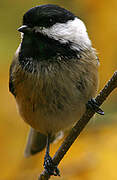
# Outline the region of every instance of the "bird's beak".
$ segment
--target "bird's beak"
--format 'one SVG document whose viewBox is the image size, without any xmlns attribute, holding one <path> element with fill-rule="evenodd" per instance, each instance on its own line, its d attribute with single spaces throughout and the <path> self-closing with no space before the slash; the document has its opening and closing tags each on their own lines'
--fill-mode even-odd
<svg viewBox="0 0 117 180">
<path fill-rule="evenodd" d="M 26 25 L 23 25 L 17 29 L 18 31 L 24 33 L 32 31 L 31 30 L 31 28 Z"/>
</svg>

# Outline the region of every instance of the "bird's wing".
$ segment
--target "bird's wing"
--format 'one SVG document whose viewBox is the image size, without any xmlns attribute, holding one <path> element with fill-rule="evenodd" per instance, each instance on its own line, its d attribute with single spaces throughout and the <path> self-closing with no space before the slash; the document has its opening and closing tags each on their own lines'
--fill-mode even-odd
<svg viewBox="0 0 117 180">
<path fill-rule="evenodd" d="M 13 79 L 12 72 L 15 65 L 15 62 L 14 59 L 10 67 L 9 76 L 9 91 L 16 97 L 15 89 L 14 88 Z"/>
</svg>

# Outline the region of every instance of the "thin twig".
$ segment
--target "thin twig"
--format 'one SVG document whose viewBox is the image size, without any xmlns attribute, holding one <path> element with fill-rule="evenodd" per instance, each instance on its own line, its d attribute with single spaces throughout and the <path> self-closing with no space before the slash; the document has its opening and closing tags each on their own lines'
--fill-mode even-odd
<svg viewBox="0 0 117 180">
<path fill-rule="evenodd" d="M 96 113 L 90 110 L 92 109 L 87 109 L 83 116 L 82 117 L 76 124 L 72 129 L 69 134 L 65 139 L 64 141 L 58 150 L 55 154 L 53 158 L 53 163 L 56 165 L 58 165 L 63 158 L 64 156 L 67 152 L 76 139 L 82 131 L 89 121 L 93 116 Z M 100 106 L 106 99 L 115 88 L 117 88 L 117 70 L 112 77 L 105 86 L 96 98 L 96 100 L 99 105 Z M 47 180 L 51 177 L 45 172 L 47 171 L 43 171 L 40 175 L 38 180 Z"/>
</svg>

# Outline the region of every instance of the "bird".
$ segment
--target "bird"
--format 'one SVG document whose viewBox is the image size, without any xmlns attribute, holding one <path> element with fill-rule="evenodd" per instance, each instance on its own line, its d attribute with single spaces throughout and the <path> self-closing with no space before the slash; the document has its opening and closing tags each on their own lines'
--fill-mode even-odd
<svg viewBox="0 0 117 180">
<path fill-rule="evenodd" d="M 24 121 L 30 126 L 30 131 L 28 137 L 25 153 L 25 156 L 29 156 L 41 151 L 46 147 L 46 151 L 44 161 L 44 167 L 46 172 L 50 175 L 60 176 L 59 168 L 53 164 L 50 154 L 50 144 L 57 138 L 60 133 L 71 129 L 76 122 L 81 118 L 87 107 L 88 107 L 100 114 L 104 113 L 98 106 L 94 98 L 96 96 L 98 88 L 98 73 L 99 61 L 96 50 L 92 46 L 91 40 L 89 38 L 85 24 L 81 19 L 68 10 L 55 4 L 45 4 L 30 8 L 23 16 L 22 25 L 17 29 L 21 34 L 21 42 L 16 51 L 11 64 L 9 74 L 9 89 L 15 98 L 19 113 Z"/>
</svg>

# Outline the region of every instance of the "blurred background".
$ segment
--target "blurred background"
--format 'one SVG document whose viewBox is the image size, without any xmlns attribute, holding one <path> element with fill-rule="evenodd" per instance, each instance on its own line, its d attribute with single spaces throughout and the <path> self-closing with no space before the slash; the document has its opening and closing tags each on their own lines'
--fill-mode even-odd
<svg viewBox="0 0 117 180">
<path fill-rule="evenodd" d="M 14 53 L 20 42 L 20 35 L 17 29 L 21 24 L 22 20 L 22 15 L 31 7 L 42 4 L 51 3 L 60 5 L 70 10 L 80 17 L 85 23 L 87 27 L 89 35 L 93 43 L 93 45 L 97 50 L 101 65 L 99 71 L 100 80 L 99 91 L 109 79 L 117 68 L 117 1 L 113 0 L 109 1 L 105 0 L 67 0 L 42 0 L 38 1 L 31 0 L 27 1 L 21 0 L 6 0 L 4 1 L 0 1 L 0 70 L 0 180 L 36 180 L 43 168 L 42 164 L 43 164 L 44 151 L 36 156 L 26 159 L 23 157 L 23 153 L 27 134 L 29 128 L 21 119 L 17 112 L 14 97 L 8 92 L 8 81 L 9 67 Z M 102 107 L 105 112 L 104 116 L 96 115 L 91 121 L 73 145 L 63 160 L 60 165 L 61 177 L 59 178 L 54 177 L 51 179 L 72 180 L 117 180 L 117 175 L 116 171 L 117 163 L 117 91 L 114 91 L 109 97 Z M 54 144 L 51 148 L 51 153 L 54 154 L 61 142 Z"/>
</svg>

